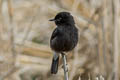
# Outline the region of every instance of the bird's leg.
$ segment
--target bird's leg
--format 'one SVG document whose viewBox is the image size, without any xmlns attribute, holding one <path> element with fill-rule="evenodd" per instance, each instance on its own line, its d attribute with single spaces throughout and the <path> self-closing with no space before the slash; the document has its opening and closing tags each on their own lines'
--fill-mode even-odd
<svg viewBox="0 0 120 80">
<path fill-rule="evenodd" d="M 64 79 L 67 80 L 68 80 L 68 69 L 66 59 L 66 55 L 64 53 L 60 53 L 62 54 L 63 65 L 64 73 Z"/>
</svg>

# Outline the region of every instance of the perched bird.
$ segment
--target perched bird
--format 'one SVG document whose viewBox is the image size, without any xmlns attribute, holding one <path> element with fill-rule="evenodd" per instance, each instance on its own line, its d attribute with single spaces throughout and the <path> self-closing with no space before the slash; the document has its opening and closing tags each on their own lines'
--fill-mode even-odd
<svg viewBox="0 0 120 80">
<path fill-rule="evenodd" d="M 74 49 L 78 42 L 78 30 L 75 25 L 75 22 L 72 15 L 68 12 L 61 12 L 57 14 L 54 19 L 49 20 L 52 21 L 54 21 L 57 27 L 55 29 L 52 34 L 50 41 L 50 46 L 53 51 L 54 51 L 54 55 L 52 61 L 51 70 L 51 74 L 56 74 L 58 71 L 59 57 L 60 53 L 71 51 L 73 49 Z"/>
</svg>

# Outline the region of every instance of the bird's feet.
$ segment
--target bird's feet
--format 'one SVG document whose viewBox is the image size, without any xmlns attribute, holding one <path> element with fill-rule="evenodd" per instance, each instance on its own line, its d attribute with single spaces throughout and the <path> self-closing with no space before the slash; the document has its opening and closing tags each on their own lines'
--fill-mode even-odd
<svg viewBox="0 0 120 80">
<path fill-rule="evenodd" d="M 66 66 L 62 65 L 62 67 L 66 72 L 68 72 L 68 64 L 64 65 Z"/>
</svg>

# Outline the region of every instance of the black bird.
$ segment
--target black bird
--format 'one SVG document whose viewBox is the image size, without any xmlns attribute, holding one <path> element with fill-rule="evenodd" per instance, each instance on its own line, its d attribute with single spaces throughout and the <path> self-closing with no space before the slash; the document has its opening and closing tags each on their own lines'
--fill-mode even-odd
<svg viewBox="0 0 120 80">
<path fill-rule="evenodd" d="M 54 52 L 54 54 L 51 67 L 51 74 L 56 74 L 58 72 L 59 56 L 60 53 L 71 51 L 73 49 L 74 49 L 78 42 L 78 30 L 75 26 L 75 22 L 72 15 L 68 12 L 61 12 L 57 14 L 54 19 L 49 20 L 52 21 L 54 21 L 57 26 L 53 32 L 50 40 L 50 46 L 51 48 Z"/>
</svg>

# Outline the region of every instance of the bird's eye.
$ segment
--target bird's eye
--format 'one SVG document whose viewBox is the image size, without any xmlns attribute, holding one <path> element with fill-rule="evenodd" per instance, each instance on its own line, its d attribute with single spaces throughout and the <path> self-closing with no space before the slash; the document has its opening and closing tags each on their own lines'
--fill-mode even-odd
<svg viewBox="0 0 120 80">
<path fill-rule="evenodd" d="M 61 21 L 62 18 L 60 18 L 56 21 Z"/>
<path fill-rule="evenodd" d="M 59 18 L 60 21 L 62 18 Z"/>
</svg>

